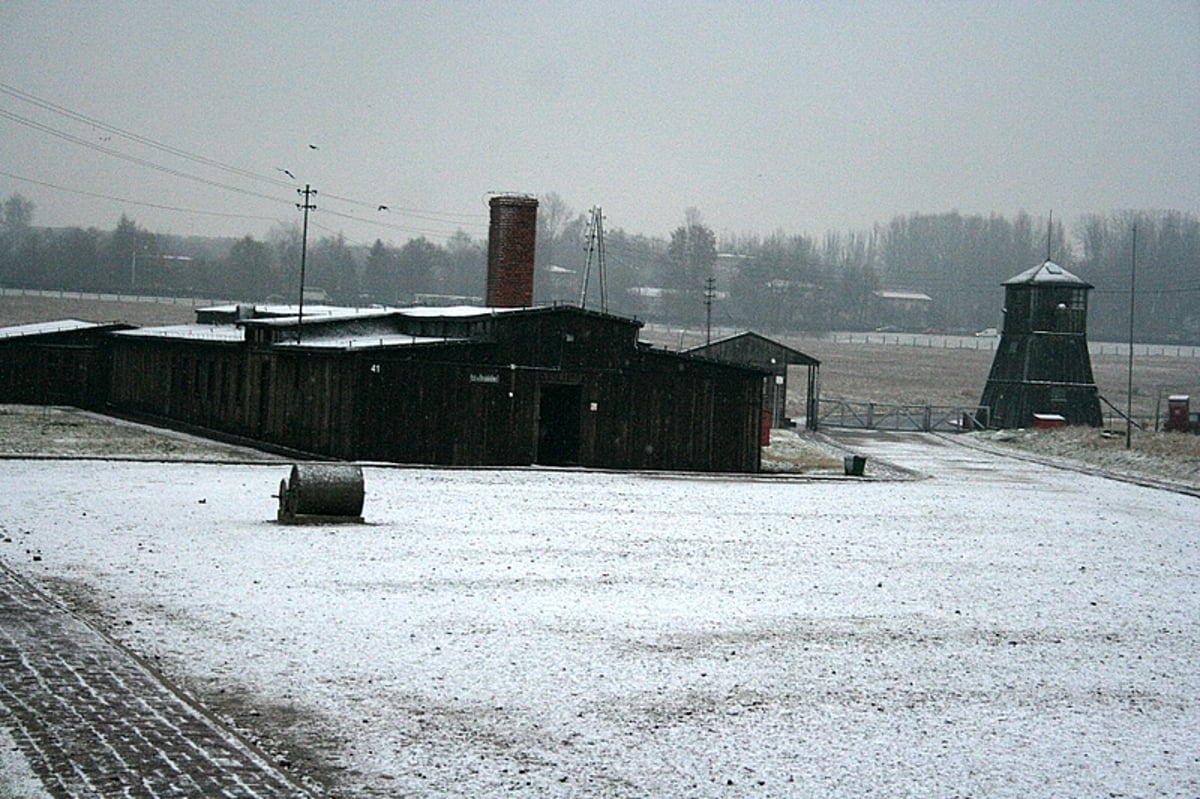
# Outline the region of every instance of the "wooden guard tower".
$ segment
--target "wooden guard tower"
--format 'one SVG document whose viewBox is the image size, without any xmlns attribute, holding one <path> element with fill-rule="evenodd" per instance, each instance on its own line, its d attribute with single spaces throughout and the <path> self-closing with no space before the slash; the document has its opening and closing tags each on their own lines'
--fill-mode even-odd
<svg viewBox="0 0 1200 799">
<path fill-rule="evenodd" d="M 1086 337 L 1087 295 L 1092 286 L 1052 261 L 1047 260 L 1004 282 L 1005 302 L 1003 330 L 980 404 L 990 409 L 989 427 L 1016 428 L 1032 426 L 1034 414 L 1055 414 L 1063 417 L 1068 424 L 1102 425 L 1098 390 L 1093 375 Z"/>
</svg>

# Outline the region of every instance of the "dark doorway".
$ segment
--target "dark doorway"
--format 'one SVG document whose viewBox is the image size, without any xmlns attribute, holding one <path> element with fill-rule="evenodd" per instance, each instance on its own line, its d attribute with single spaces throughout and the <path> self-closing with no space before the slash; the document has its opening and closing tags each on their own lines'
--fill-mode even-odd
<svg viewBox="0 0 1200 799">
<path fill-rule="evenodd" d="M 553 384 L 541 386 L 540 392 L 536 462 L 545 465 L 577 465 L 579 461 L 581 438 L 582 387 L 578 385 L 564 385 Z"/>
</svg>

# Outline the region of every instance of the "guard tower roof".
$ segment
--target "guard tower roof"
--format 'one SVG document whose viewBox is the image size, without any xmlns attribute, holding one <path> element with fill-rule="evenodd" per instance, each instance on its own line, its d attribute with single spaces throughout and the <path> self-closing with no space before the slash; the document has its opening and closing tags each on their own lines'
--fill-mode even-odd
<svg viewBox="0 0 1200 799">
<path fill-rule="evenodd" d="M 1044 285 L 1075 286 L 1091 289 L 1093 286 L 1052 261 L 1046 260 L 1003 282 L 1003 286 L 1008 286 L 1028 284 Z"/>
</svg>

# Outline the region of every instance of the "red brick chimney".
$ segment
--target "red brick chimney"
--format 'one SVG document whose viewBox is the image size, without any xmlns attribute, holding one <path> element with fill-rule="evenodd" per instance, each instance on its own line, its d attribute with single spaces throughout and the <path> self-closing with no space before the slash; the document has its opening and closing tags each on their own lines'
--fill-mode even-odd
<svg viewBox="0 0 1200 799">
<path fill-rule="evenodd" d="M 499 195 L 491 198 L 487 272 L 485 304 L 489 307 L 530 307 L 533 303 L 534 260 L 537 222 L 537 198 L 525 195 Z"/>
</svg>

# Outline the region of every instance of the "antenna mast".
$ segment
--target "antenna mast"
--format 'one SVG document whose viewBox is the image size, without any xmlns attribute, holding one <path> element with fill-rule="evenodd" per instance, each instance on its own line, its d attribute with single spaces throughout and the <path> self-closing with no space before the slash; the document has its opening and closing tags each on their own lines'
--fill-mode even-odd
<svg viewBox="0 0 1200 799">
<path fill-rule="evenodd" d="M 581 308 L 586 308 L 587 295 L 592 261 L 595 254 L 597 265 L 601 299 L 601 312 L 608 313 L 604 241 L 603 236 L 603 214 L 600 206 L 595 206 L 591 209 L 587 229 L 587 254 L 581 288 L 579 304 Z"/>
<path fill-rule="evenodd" d="M 1051 239 L 1053 228 L 1053 211 L 1051 210 L 1049 214 L 1049 218 L 1047 234 L 1046 261 L 1051 261 Z"/>
<path fill-rule="evenodd" d="M 711 345 L 712 311 L 712 305 L 716 294 L 715 289 L 715 277 L 711 276 L 705 279 L 704 300 L 706 310 L 706 346 Z"/>
</svg>

